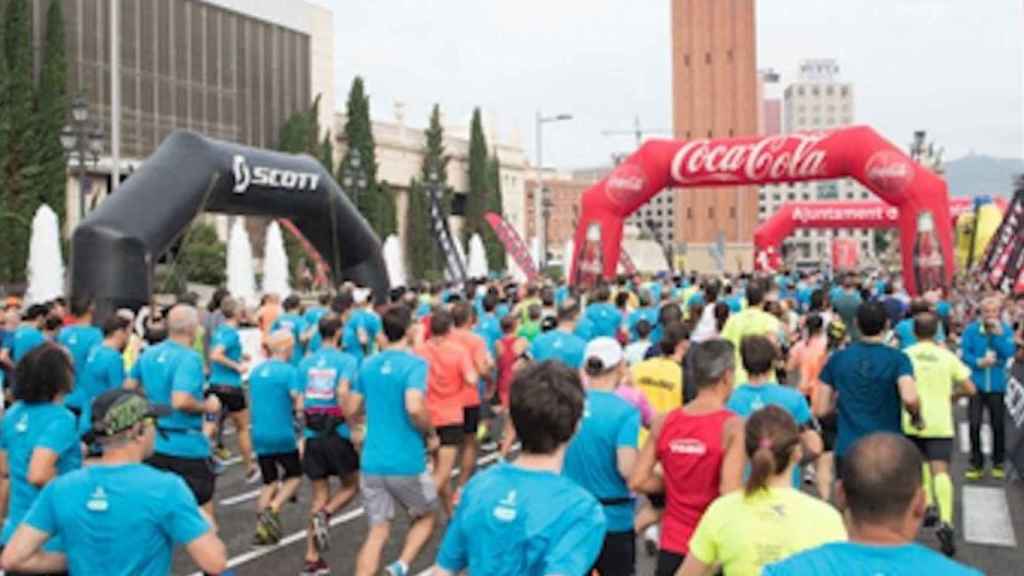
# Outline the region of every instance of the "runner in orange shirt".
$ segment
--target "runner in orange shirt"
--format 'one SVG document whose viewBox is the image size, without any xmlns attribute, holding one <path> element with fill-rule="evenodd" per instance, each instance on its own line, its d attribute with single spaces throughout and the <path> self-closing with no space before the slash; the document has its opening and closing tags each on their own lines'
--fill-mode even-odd
<svg viewBox="0 0 1024 576">
<path fill-rule="evenodd" d="M 431 337 L 415 349 L 415 353 L 428 362 L 427 406 L 431 416 L 431 420 L 440 438 L 440 447 L 434 459 L 433 475 L 440 499 L 446 512 L 451 515 L 453 505 L 451 496 L 450 479 L 457 453 L 464 436 L 463 394 L 466 386 L 475 386 L 479 378 L 469 355 L 451 337 L 453 323 L 451 313 L 439 307 L 432 313 L 430 323 Z"/>
<path fill-rule="evenodd" d="M 494 362 L 484 339 L 472 331 L 476 319 L 472 304 L 461 300 L 452 307 L 452 316 L 455 327 L 450 337 L 462 348 L 472 361 L 475 372 L 480 376 L 484 384 L 484 400 L 490 399 L 494 392 L 495 382 L 493 374 Z M 461 466 L 457 486 L 461 487 L 466 483 L 474 471 L 479 445 L 478 432 L 481 416 L 481 400 L 479 384 L 475 382 L 463 389 L 464 431 L 465 436 L 462 445 Z"/>
</svg>

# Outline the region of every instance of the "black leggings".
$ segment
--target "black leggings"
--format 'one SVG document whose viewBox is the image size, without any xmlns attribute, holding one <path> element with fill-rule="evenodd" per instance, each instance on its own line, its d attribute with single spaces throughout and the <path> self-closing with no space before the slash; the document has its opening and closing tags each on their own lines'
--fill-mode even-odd
<svg viewBox="0 0 1024 576">
<path fill-rule="evenodd" d="M 663 550 L 659 550 L 655 572 L 655 576 L 674 576 L 685 560 L 686 556 Z"/>
<path fill-rule="evenodd" d="M 988 410 L 993 440 L 992 462 L 993 466 L 1003 466 L 1005 454 L 1005 411 L 1004 394 L 1000 392 L 979 392 L 970 398 L 968 411 L 971 448 L 970 465 L 975 468 L 982 468 L 984 464 L 981 442 L 981 429 L 984 410 Z"/>
</svg>

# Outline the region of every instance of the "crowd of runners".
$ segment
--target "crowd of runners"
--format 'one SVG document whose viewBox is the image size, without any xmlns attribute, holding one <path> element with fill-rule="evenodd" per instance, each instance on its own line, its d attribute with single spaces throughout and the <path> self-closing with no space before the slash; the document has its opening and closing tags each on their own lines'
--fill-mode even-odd
<svg viewBox="0 0 1024 576">
<path fill-rule="evenodd" d="M 1004 394 L 1022 347 L 1023 302 L 972 286 L 910 299 L 893 278 L 852 273 L 836 278 L 797 274 L 631 277 L 583 290 L 552 282 L 475 281 L 461 286 L 431 285 L 395 290 L 384 299 L 351 284 L 315 301 L 266 295 L 256 308 L 220 290 L 200 307 L 194 294 L 136 316 L 124 309 L 94 324 L 92 301 L 28 305 L 8 299 L 0 327 L 0 359 L 6 408 L 0 427 L 0 496 L 4 573 L 166 574 L 178 545 L 209 575 L 226 571 L 226 550 L 218 534 L 214 498 L 218 475 L 231 454 L 223 442 L 226 423 L 234 429 L 247 481 L 263 485 L 253 513 L 253 546 L 275 546 L 286 531 L 281 516 L 307 478 L 311 491 L 304 565 L 281 570 L 315 576 L 337 573 L 405 575 L 435 533 L 441 534 L 433 575 L 635 575 L 638 553 L 656 555 L 655 575 L 979 574 L 955 561 L 954 485 L 950 475 L 956 398 L 969 397 L 971 457 L 964 481 L 1004 478 Z M 330 557 L 330 519 L 356 498 L 362 503 L 370 527 L 356 559 Z M 398 509 L 411 518 L 398 558 L 381 558 Z M 934 530 L 942 553 L 914 543 L 921 529 Z M 986 412 L 994 437 L 987 463 L 980 438 Z M 498 464 L 476 470 L 480 451 L 501 453 Z M 259 332 L 258 354 L 247 354 L 243 332 Z"/>
</svg>

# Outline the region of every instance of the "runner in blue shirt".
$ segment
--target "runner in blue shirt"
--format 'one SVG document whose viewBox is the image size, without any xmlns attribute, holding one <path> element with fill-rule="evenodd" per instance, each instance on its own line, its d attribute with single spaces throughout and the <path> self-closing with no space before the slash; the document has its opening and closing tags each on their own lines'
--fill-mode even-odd
<svg viewBox="0 0 1024 576">
<path fill-rule="evenodd" d="M 631 312 L 628 317 L 628 327 L 630 342 L 638 340 L 638 335 L 636 329 L 637 324 L 642 320 L 646 320 L 652 328 L 658 324 L 658 309 L 653 305 L 650 293 L 646 290 L 642 290 L 639 295 L 639 307 Z"/>
<path fill-rule="evenodd" d="M 597 500 L 573 481 L 561 474 L 567 444 L 571 440 L 583 411 L 584 395 L 577 371 L 556 362 L 548 361 L 528 367 L 518 373 L 511 387 L 510 412 L 515 430 L 522 444 L 522 453 L 514 463 L 501 463 L 475 475 L 464 488 L 459 503 L 443 538 L 434 569 L 435 576 L 452 576 L 461 572 L 494 576 L 582 575 L 587 573 L 598 557 L 606 530 L 605 516 Z"/>
<path fill-rule="evenodd" d="M 587 340 L 599 337 L 616 337 L 622 322 L 621 314 L 615 306 L 610 303 L 611 292 L 607 284 L 601 284 L 592 294 L 592 300 L 587 306 L 583 316 L 586 321 L 590 323 L 592 329 Z"/>
<path fill-rule="evenodd" d="M 902 435 L 880 433 L 864 437 L 851 447 L 843 463 L 841 492 L 847 508 L 849 542 L 833 543 L 800 553 L 764 568 L 763 576 L 845 576 L 851 574 L 865 574 L 895 576 L 911 576 L 925 574 L 937 576 L 981 576 L 981 572 L 956 563 L 915 542 L 924 515 L 925 497 L 922 481 L 922 459 L 916 447 Z"/>
<path fill-rule="evenodd" d="M 259 470 L 254 459 L 250 430 L 250 414 L 242 384 L 243 376 L 249 368 L 248 357 L 244 355 L 238 330 L 239 320 L 239 302 L 230 296 L 222 299 L 220 309 L 224 319 L 216 329 L 210 341 L 209 365 L 210 364 L 209 393 L 217 396 L 221 404 L 223 412 L 231 419 L 237 433 L 238 443 L 246 473 L 246 483 L 255 483 L 259 478 Z M 222 423 L 220 418 L 208 423 L 206 433 L 216 441 L 218 459 L 222 461 L 227 459 L 229 453 L 224 447 L 221 435 Z"/>
<path fill-rule="evenodd" d="M 297 369 L 289 363 L 293 348 L 293 337 L 289 331 L 281 330 L 270 335 L 268 344 L 272 357 L 253 369 L 249 385 L 251 403 L 252 441 L 263 483 L 257 505 L 257 525 L 254 543 L 258 545 L 272 545 L 280 542 L 283 532 L 279 511 L 295 494 L 301 484 L 302 470 L 293 424 L 295 417 L 301 414 L 302 396 Z"/>
<path fill-rule="evenodd" d="M 271 327 L 271 333 L 282 329 L 286 329 L 292 332 L 294 340 L 294 349 L 291 363 L 297 367 L 305 355 L 306 348 L 316 328 L 308 326 L 305 320 L 299 313 L 301 302 L 297 296 L 291 295 L 286 298 L 282 304 L 283 313 L 278 316 Z"/>
<path fill-rule="evenodd" d="M 318 297 L 318 305 L 309 307 L 305 312 L 303 317 L 307 325 L 312 327 L 318 325 L 320 319 L 328 313 L 329 313 L 330 295 L 325 292 Z"/>
<path fill-rule="evenodd" d="M 346 319 L 342 341 L 342 350 L 356 359 L 357 363 L 361 363 L 363 359 L 375 353 L 377 349 L 377 340 L 381 330 L 381 321 L 378 315 L 369 308 L 370 291 L 366 289 L 356 289 L 353 294 L 355 306 Z"/>
<path fill-rule="evenodd" d="M 102 462 L 64 475 L 47 485 L 3 551 L 2 563 L 7 570 L 116 576 L 162 576 L 170 573 L 173 547 L 180 544 L 201 570 L 207 573 L 222 573 L 226 568 L 226 549 L 207 521 L 203 518 L 189 489 L 180 478 L 140 463 L 153 449 L 155 433 L 153 419 L 167 413 L 168 407 L 153 407 L 140 393 L 119 389 L 105 392 L 95 401 L 93 431 L 103 449 Z M 45 545 L 59 537 L 63 541 L 64 555 L 47 554 Z"/>
<path fill-rule="evenodd" d="M 564 302 L 557 312 L 558 325 L 555 329 L 541 334 L 531 343 L 529 351 L 532 358 L 536 361 L 540 362 L 551 359 L 560 361 L 567 366 L 574 369 L 583 368 L 583 355 L 586 344 L 585 340 L 575 334 L 574 330 L 579 312 L 579 303 L 574 299 L 570 298 Z"/>
<path fill-rule="evenodd" d="M 742 340 L 740 347 L 742 363 L 748 375 L 748 381 L 734 389 L 726 405 L 728 409 L 745 418 L 768 405 L 775 405 L 785 410 L 801 429 L 801 441 L 804 462 L 811 461 L 818 457 L 823 451 L 822 439 L 818 433 L 812 429 L 814 425 L 811 410 L 805 397 L 794 388 L 780 386 L 775 380 L 775 370 L 778 351 L 771 340 L 763 336 L 748 336 Z M 793 488 L 800 488 L 802 475 L 801 468 L 798 464 L 793 471 Z"/>
<path fill-rule="evenodd" d="M 20 325 L 15 329 L 11 338 L 10 351 L 10 357 L 13 363 L 17 364 L 23 357 L 37 347 L 45 343 L 46 339 L 41 329 L 47 315 L 47 309 L 45 305 L 36 304 L 29 307 L 24 316 Z"/>
<path fill-rule="evenodd" d="M 357 559 L 356 576 L 373 576 L 377 574 L 382 550 L 388 539 L 396 502 L 407 511 L 412 520 L 398 559 L 385 569 L 390 576 L 404 576 L 433 532 L 436 511 L 439 507 L 436 486 L 426 468 L 426 452 L 438 449 L 439 441 L 426 406 L 428 362 L 410 351 L 412 315 L 407 307 L 400 305 L 389 308 L 382 318 L 383 330 L 388 342 L 380 353 L 364 361 L 351 396 L 352 414 L 366 413 L 367 432 L 361 455 L 361 474 L 360 488 L 370 528 Z"/>
<path fill-rule="evenodd" d="M 94 347 L 89 353 L 84 365 L 78 368 L 77 389 L 72 395 L 77 397 L 77 407 L 84 413 L 95 398 L 108 390 L 122 387 L 125 380 L 124 362 L 122 352 L 129 338 L 130 323 L 127 319 L 113 314 L 103 323 L 103 340 L 100 346 Z M 68 406 L 72 407 L 69 400 Z"/>
<path fill-rule="evenodd" d="M 616 340 L 609 338 L 599 338 L 588 343 L 585 354 L 586 400 L 581 424 L 566 452 L 563 473 L 593 495 L 602 506 L 607 522 L 607 527 L 602 550 L 592 569 L 603 575 L 632 574 L 635 567 L 634 499 L 626 484 L 636 459 L 641 416 L 637 408 L 616 394 L 615 390 L 627 373 L 622 348 Z"/>
<path fill-rule="evenodd" d="M 157 436 L 153 455 L 145 462 L 158 469 L 174 473 L 183 478 L 211 522 L 214 517 L 212 500 L 216 478 L 209 464 L 210 452 L 209 441 L 203 433 L 203 415 L 218 415 L 221 410 L 220 400 L 214 395 L 204 396 L 204 378 L 202 357 L 192 347 L 199 324 L 198 312 L 193 306 L 179 304 L 173 307 L 167 315 L 167 339 L 145 350 L 132 368 L 127 386 L 132 389 L 140 388 L 151 402 L 172 406 L 173 412 L 160 418 L 157 425 L 160 432 Z"/>
<path fill-rule="evenodd" d="M 893 327 L 893 335 L 898 342 L 900 350 L 904 350 L 917 343 L 918 340 L 914 332 L 914 318 L 921 313 L 932 311 L 932 306 L 926 301 L 922 299 L 915 299 L 910 304 L 908 317 L 901 320 Z M 945 333 L 942 323 L 940 322 L 935 340 L 940 343 L 945 342 Z"/>
<path fill-rule="evenodd" d="M 76 298 L 71 301 L 71 312 L 76 320 L 75 324 L 62 328 L 58 333 L 56 341 L 70 352 L 76 373 L 74 390 L 66 399 L 67 405 L 76 415 L 80 414 L 88 400 L 81 397 L 82 380 L 84 375 L 84 370 L 91 351 L 100 345 L 106 335 L 97 327 L 92 325 L 93 317 L 93 307 L 90 299 Z"/>
<path fill-rule="evenodd" d="M 330 516 L 342 508 L 355 496 L 358 480 L 359 458 L 352 441 L 349 424 L 344 417 L 342 407 L 356 378 L 357 360 L 338 349 L 342 327 L 341 320 L 332 314 L 321 319 L 318 327 L 322 343 L 321 349 L 301 362 L 298 368 L 299 387 L 302 391 L 306 425 L 303 432 L 305 443 L 303 455 L 303 472 L 310 479 L 313 491 L 310 510 L 312 529 L 308 530 L 304 572 L 314 574 L 329 570 L 321 554 L 328 546 L 328 529 Z M 340 479 L 342 488 L 332 495 L 328 479 L 333 476 Z"/>
<path fill-rule="evenodd" d="M 60 474 L 65 474 L 80 467 L 82 458 L 75 417 L 63 405 L 64 398 L 72 389 L 72 369 L 69 358 L 63 349 L 56 345 L 48 343 L 33 350 L 18 364 L 16 379 L 23 384 L 17 387 L 16 402 L 3 416 L 0 448 L 3 452 L 4 475 L 9 476 L 10 490 L 7 515 L 0 538 L 0 542 L 7 543 L 39 494 L 40 489 Z M 47 545 L 47 551 L 62 551 L 60 540 L 56 540 Z"/>
</svg>

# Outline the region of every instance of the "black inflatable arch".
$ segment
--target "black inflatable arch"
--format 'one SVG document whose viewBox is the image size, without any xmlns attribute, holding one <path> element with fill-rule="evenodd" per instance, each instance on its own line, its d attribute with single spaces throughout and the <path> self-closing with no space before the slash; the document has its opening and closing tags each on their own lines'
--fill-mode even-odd
<svg viewBox="0 0 1024 576">
<path fill-rule="evenodd" d="M 95 300 L 98 318 L 120 307 L 136 308 L 150 301 L 154 264 L 190 224 L 200 211 L 289 218 L 324 257 L 335 283 L 345 279 L 373 289 L 376 299 L 385 298 L 390 287 L 378 237 L 332 178 L 313 157 L 274 152 L 211 139 L 185 130 L 173 132 L 118 191 L 99 205 L 73 232 L 70 274 L 72 296 L 85 295 Z"/>
</svg>

